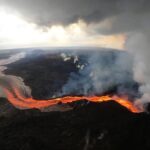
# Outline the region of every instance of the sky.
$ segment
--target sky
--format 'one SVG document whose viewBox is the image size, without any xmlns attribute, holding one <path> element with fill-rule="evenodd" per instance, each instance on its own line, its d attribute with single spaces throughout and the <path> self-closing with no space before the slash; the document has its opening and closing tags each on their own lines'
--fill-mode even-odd
<svg viewBox="0 0 150 150">
<path fill-rule="evenodd" d="M 126 41 L 132 34 L 137 33 L 142 30 L 149 30 L 149 12 L 150 0 L 0 0 L 0 49 L 10 48 L 39 47 L 50 47 L 57 46 L 55 47 L 79 46 L 106 47 L 111 48 L 122 49 L 126 49 Z"/>
</svg>

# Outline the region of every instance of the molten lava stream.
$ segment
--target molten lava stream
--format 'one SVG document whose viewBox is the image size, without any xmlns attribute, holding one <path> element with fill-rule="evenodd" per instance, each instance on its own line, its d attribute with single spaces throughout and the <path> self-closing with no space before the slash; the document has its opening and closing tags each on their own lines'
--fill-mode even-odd
<svg viewBox="0 0 150 150">
<path fill-rule="evenodd" d="M 59 103 L 70 103 L 76 101 L 82 100 L 85 99 L 92 102 L 97 102 L 97 103 L 101 102 L 114 100 L 116 102 L 125 107 L 132 112 L 137 113 L 141 111 L 136 107 L 135 107 L 133 103 L 126 99 L 122 98 L 119 97 L 115 95 L 113 96 L 105 95 L 107 96 L 67 96 L 59 98 L 52 99 L 46 100 L 38 100 L 31 98 L 33 97 L 27 98 L 23 95 L 21 91 L 15 87 L 14 89 L 13 87 L 13 92 L 10 91 L 12 90 L 9 90 L 3 87 L 4 92 L 5 92 L 10 103 L 11 103 L 16 107 L 22 109 L 30 109 L 35 108 L 40 109 L 45 108 L 50 106 L 55 105 Z"/>
</svg>

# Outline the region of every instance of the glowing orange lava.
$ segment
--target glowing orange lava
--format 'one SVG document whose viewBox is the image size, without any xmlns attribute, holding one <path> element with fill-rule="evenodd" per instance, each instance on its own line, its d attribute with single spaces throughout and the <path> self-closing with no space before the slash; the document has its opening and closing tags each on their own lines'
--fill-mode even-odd
<svg viewBox="0 0 150 150">
<path fill-rule="evenodd" d="M 13 88 L 13 93 L 12 91 L 5 88 L 3 88 L 4 92 L 5 92 L 10 103 L 14 105 L 16 107 L 22 109 L 34 109 L 32 108 L 40 109 L 44 108 L 61 103 L 66 104 L 64 103 L 69 103 L 82 100 L 84 99 L 93 102 L 97 102 L 97 103 L 109 101 L 113 100 L 121 105 L 125 107 L 129 110 L 134 113 L 137 113 L 141 111 L 136 107 L 135 108 L 134 104 L 127 99 L 125 99 L 115 95 L 113 96 L 106 95 L 104 96 L 67 96 L 59 98 L 52 99 L 46 100 L 38 100 L 34 99 L 31 97 L 28 98 L 23 95 L 22 92 L 18 91 L 20 90 L 16 88 Z"/>
</svg>

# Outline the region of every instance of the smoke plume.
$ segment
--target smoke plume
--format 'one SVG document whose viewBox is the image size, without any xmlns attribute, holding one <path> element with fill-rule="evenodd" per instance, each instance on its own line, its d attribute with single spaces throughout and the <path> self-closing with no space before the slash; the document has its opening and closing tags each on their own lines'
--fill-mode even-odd
<svg viewBox="0 0 150 150">
<path fill-rule="evenodd" d="M 87 95 L 103 94 L 107 92 L 115 89 L 115 91 L 119 94 L 128 94 L 133 95 L 135 91 L 134 92 L 133 85 L 134 87 L 135 83 L 133 80 L 132 64 L 133 64 L 131 57 L 127 54 L 128 53 L 111 50 L 113 51 L 109 51 L 102 49 L 101 50 L 101 51 L 94 52 L 90 52 L 90 53 L 86 55 L 84 53 L 84 58 L 75 55 L 74 58 L 78 61 L 74 61 L 79 69 L 79 71 L 77 72 L 71 72 L 70 77 L 65 85 L 63 86 L 61 95 L 68 95 L 72 94 Z"/>
<path fill-rule="evenodd" d="M 134 68 L 133 66 L 134 77 L 135 81 L 136 81 L 141 85 L 139 89 L 139 90 L 142 95 L 142 99 L 141 97 L 140 102 L 145 103 L 146 103 L 150 102 L 150 69 L 149 67 L 150 61 L 149 57 L 150 59 L 150 33 L 149 31 L 145 32 L 144 30 L 140 30 L 138 33 L 134 33 L 128 40 L 126 46 L 127 44 L 127 49 L 130 51 L 133 56 L 134 60 Z"/>
</svg>

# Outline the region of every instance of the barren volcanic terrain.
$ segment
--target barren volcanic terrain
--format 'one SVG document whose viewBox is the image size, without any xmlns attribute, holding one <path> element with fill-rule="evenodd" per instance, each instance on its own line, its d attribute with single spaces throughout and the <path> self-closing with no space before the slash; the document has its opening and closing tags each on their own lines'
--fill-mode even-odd
<svg viewBox="0 0 150 150">
<path fill-rule="evenodd" d="M 85 83 L 89 82 L 89 88 L 86 93 L 87 96 L 92 91 L 91 95 L 96 94 L 101 94 L 115 92 L 124 89 L 120 92 L 124 92 L 131 96 L 134 96 L 134 94 L 138 95 L 136 92 L 139 85 L 133 80 L 132 71 L 132 62 L 129 61 L 127 64 L 131 66 L 126 69 L 122 68 L 121 69 L 122 63 L 120 59 L 124 58 L 126 63 L 130 57 L 125 52 L 121 52 L 112 50 L 105 50 L 99 51 L 95 50 L 89 51 L 84 50 L 80 51 L 79 50 L 69 51 L 65 50 L 49 51 L 38 50 L 32 51 L 28 51 L 26 57 L 20 60 L 13 63 L 7 65 L 8 69 L 4 71 L 7 74 L 18 76 L 22 77 L 26 85 L 32 88 L 32 96 L 38 99 L 47 99 L 53 96 L 59 97 L 59 94 L 63 87 L 68 81 L 72 77 L 75 83 L 76 82 L 81 79 L 79 85 L 75 85 L 74 89 L 68 93 L 64 93 L 61 95 L 70 95 L 70 93 L 74 95 L 83 95 L 85 90 L 81 89 L 85 87 Z M 103 80 L 103 84 L 109 84 L 109 80 L 112 83 L 110 80 L 116 80 L 112 85 L 107 87 L 107 89 L 103 92 L 95 91 L 92 84 L 93 80 L 90 76 L 90 73 L 97 68 L 101 69 L 99 74 L 103 74 L 102 71 L 106 71 L 114 67 L 113 69 L 105 75 L 99 76 L 100 80 Z M 95 57 L 91 60 L 91 56 Z M 101 65 L 100 67 L 97 65 Z M 82 70 L 82 66 L 84 67 Z M 96 67 L 92 68 L 93 66 Z M 97 71 L 96 74 L 97 76 Z"/>
<path fill-rule="evenodd" d="M 1 98 L 0 133 L 0 146 L 5 150 L 46 150 L 50 149 L 55 150 L 96 150 L 100 149 L 105 150 L 120 150 L 133 149 L 142 150 L 140 149 L 149 150 L 150 148 L 150 142 L 149 138 L 150 132 L 150 117 L 148 113 L 143 113 L 136 111 L 136 113 L 131 112 L 126 105 L 121 105 L 115 101 L 103 102 L 99 103 L 92 101 L 87 101 L 85 96 L 91 96 L 113 95 L 116 94 L 122 97 L 126 95 L 130 98 L 130 103 L 133 104 L 134 99 L 139 96 L 137 83 L 133 81 L 132 74 L 132 65 L 128 60 L 130 58 L 126 53 L 110 50 L 98 52 L 100 51 L 64 51 L 60 50 L 53 52 L 51 51 L 37 50 L 35 51 L 26 51 L 26 57 L 23 58 L 15 62 L 5 65 L 8 68 L 4 70 L 4 74 L 17 76 L 22 78 L 25 84 L 31 88 L 31 93 L 32 97 L 42 102 L 42 99 L 48 100 L 56 97 L 71 96 L 84 96 L 80 101 L 75 101 L 65 104 L 59 103 L 56 105 L 41 110 L 33 109 L 21 110 L 16 108 L 8 102 L 6 98 Z M 121 68 L 122 65 L 119 60 L 123 58 L 131 65 L 126 64 L 122 64 L 129 67 Z M 30 104 L 30 99 L 19 98 L 23 95 L 18 95 L 18 99 Z M 103 86 L 103 89 L 96 84 L 99 80 Z M 95 79 L 93 70 L 96 70 L 97 76 L 96 81 Z M 95 64 L 99 64 L 100 72 L 95 65 Z M 109 67 L 111 72 L 106 73 Z M 14 99 L 16 94 L 14 89 Z M 24 95 L 29 95 L 25 91 Z"/>
</svg>

